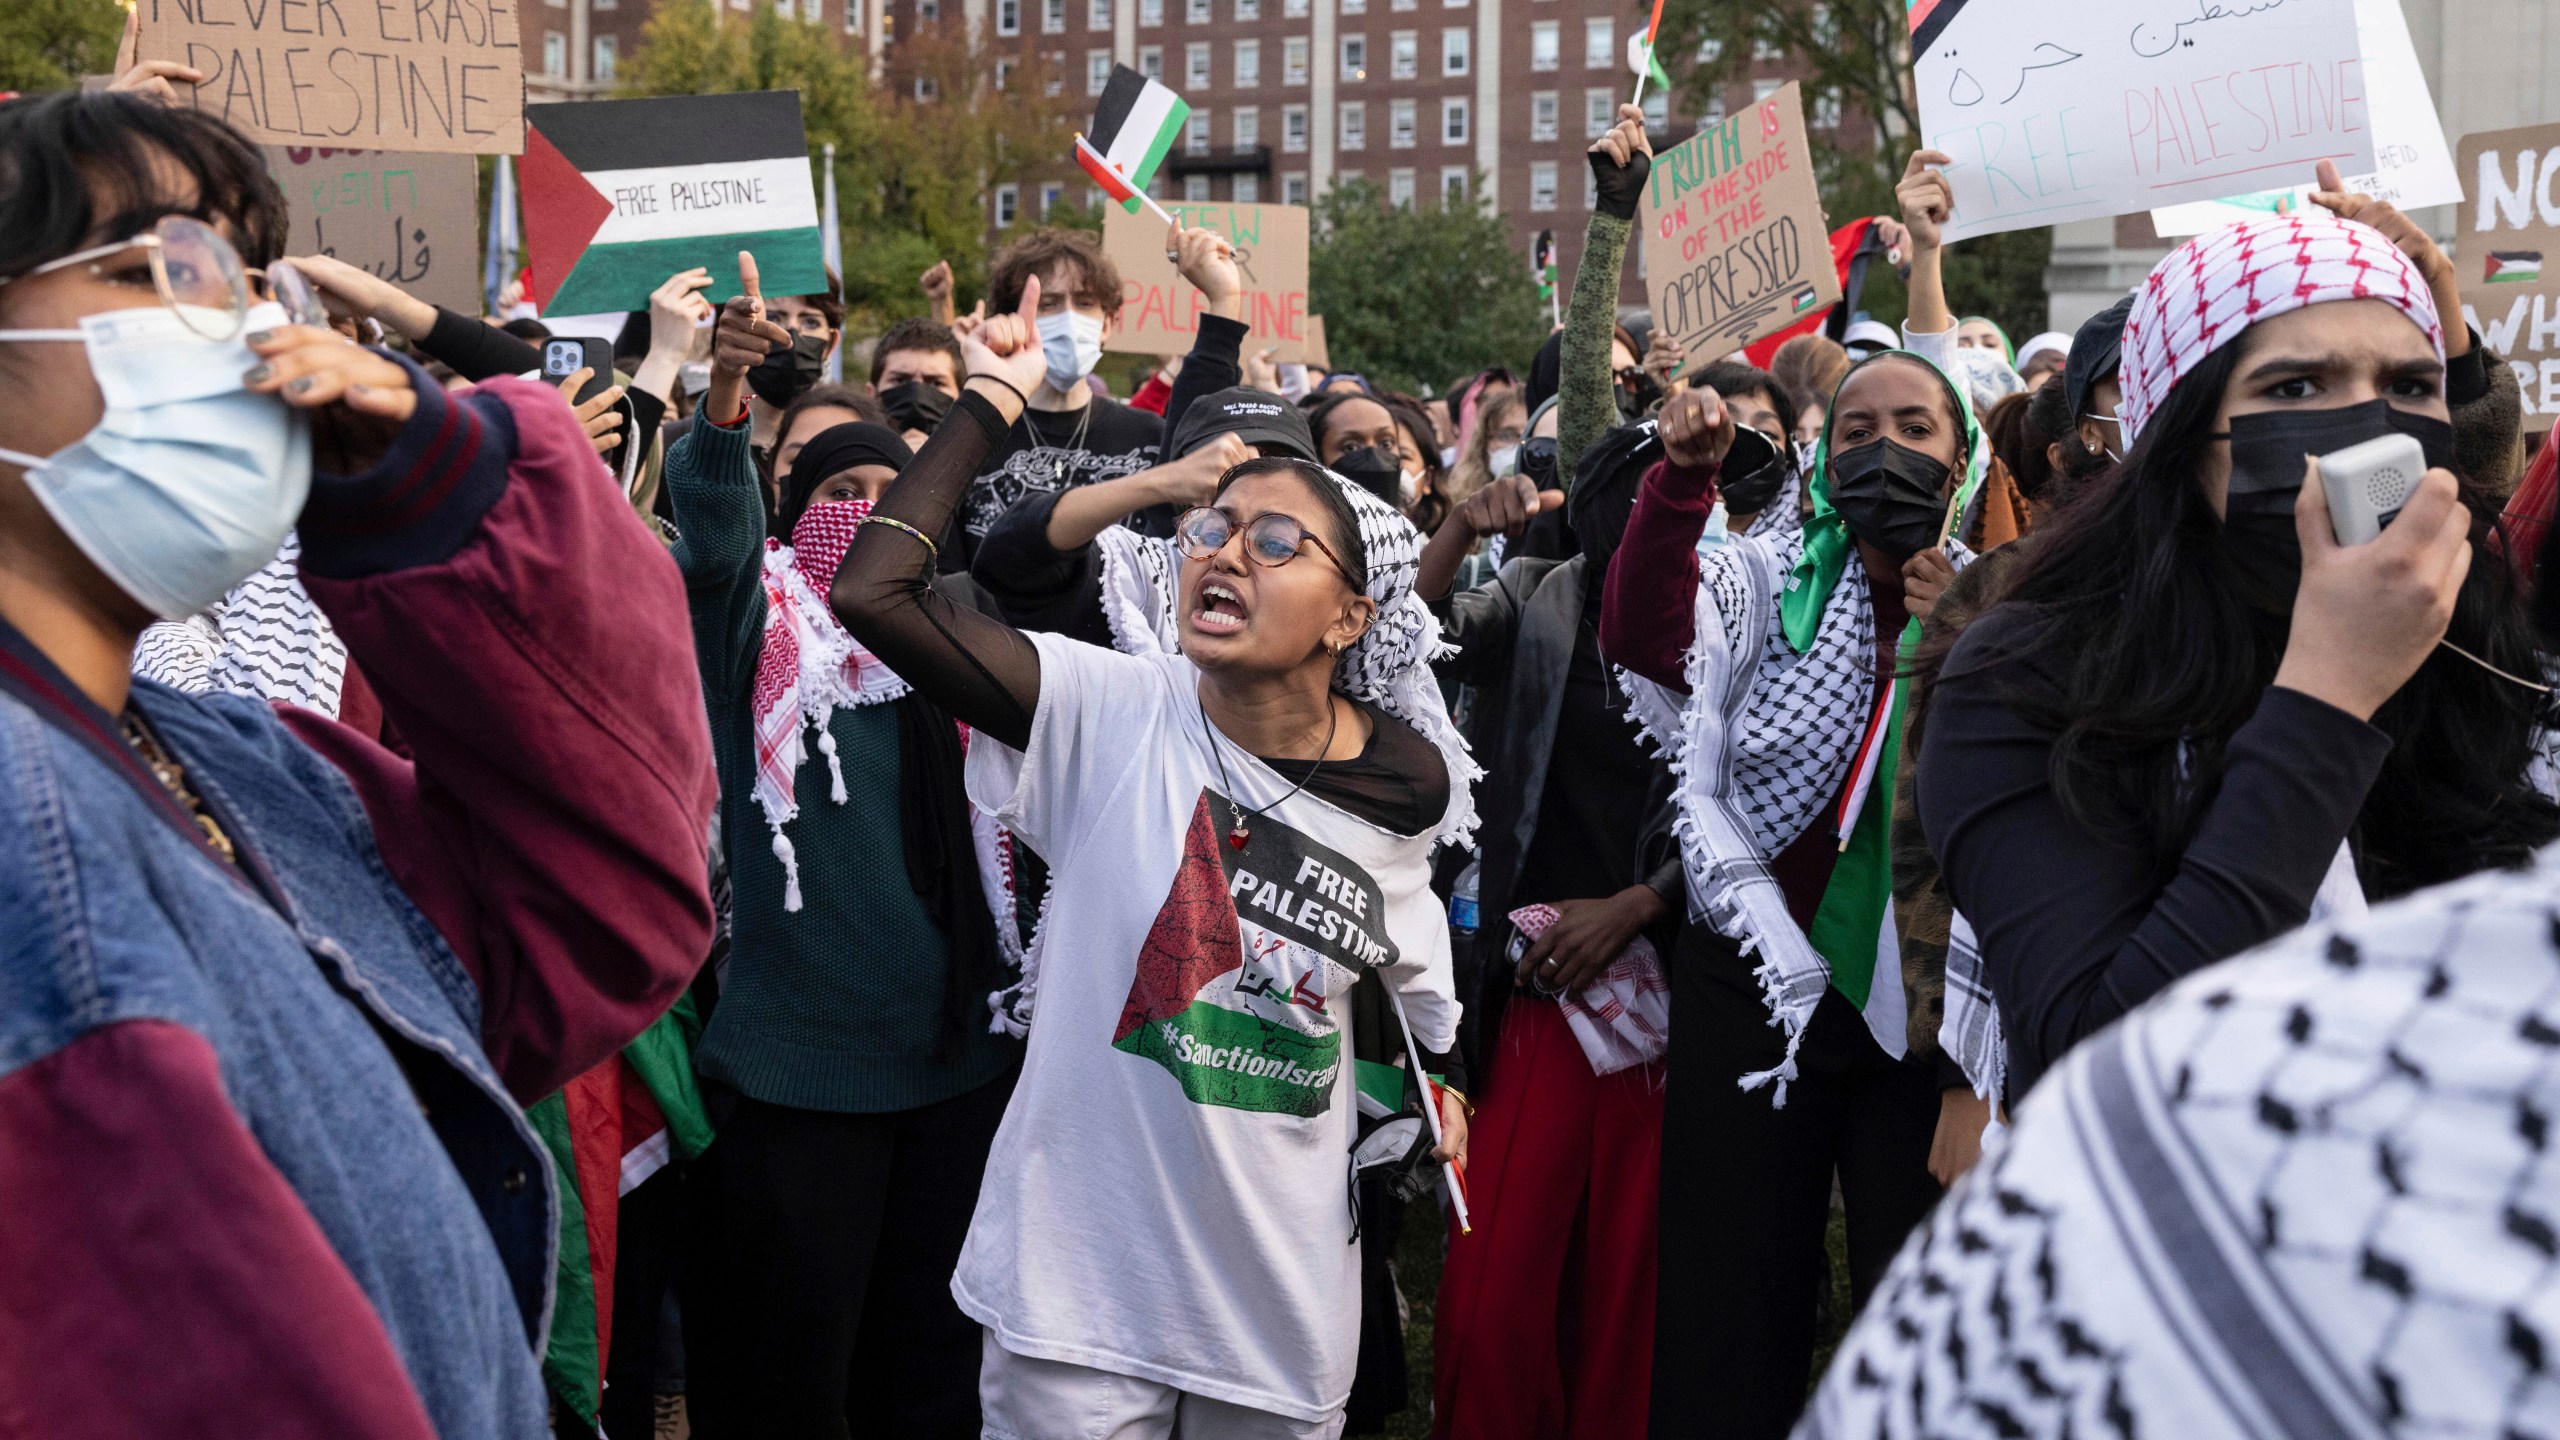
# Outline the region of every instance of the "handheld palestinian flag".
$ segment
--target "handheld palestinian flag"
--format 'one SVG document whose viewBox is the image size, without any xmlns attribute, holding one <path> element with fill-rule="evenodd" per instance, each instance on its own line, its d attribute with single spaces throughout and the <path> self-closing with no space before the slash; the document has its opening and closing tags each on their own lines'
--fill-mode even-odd
<svg viewBox="0 0 2560 1440">
<path fill-rule="evenodd" d="M 1128 67 L 1115 64 L 1098 103 L 1089 134 L 1077 137 L 1077 158 L 1080 165 L 1131 214 L 1138 212 L 1145 192 L 1188 121 L 1191 107 L 1172 90 Z"/>
<path fill-rule="evenodd" d="M 755 254 L 766 295 L 812 294 L 826 290 L 820 222 L 797 91 L 778 91 L 529 106 L 520 183 L 533 298 L 545 315 L 645 310 L 650 292 L 674 273 L 700 265 L 714 276 L 705 298 L 716 304 L 740 292 L 736 255 L 741 249 Z"/>
<path fill-rule="evenodd" d="M 2492 251 L 2486 256 L 2484 279 L 2485 283 L 2531 283 L 2538 280 L 2542 257 L 2541 252 L 2525 251 Z"/>
</svg>

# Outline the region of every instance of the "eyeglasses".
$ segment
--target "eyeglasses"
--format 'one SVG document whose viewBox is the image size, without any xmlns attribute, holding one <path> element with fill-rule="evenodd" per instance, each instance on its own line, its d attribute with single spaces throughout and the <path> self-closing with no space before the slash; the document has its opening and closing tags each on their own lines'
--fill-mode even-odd
<svg viewBox="0 0 2560 1440">
<path fill-rule="evenodd" d="M 210 340 L 227 341 L 240 334 L 252 297 L 251 277 L 261 281 L 256 298 L 283 304 L 293 324 L 325 324 L 325 310 L 308 281 L 287 262 L 261 272 L 245 268 L 233 246 L 212 227 L 189 216 L 164 216 L 148 233 L 80 251 L 39 265 L 0 284 L 31 278 L 86 263 L 90 274 L 104 276 L 106 260 L 138 247 L 147 249 L 153 284 L 161 300 L 191 332 Z"/>
<path fill-rule="evenodd" d="M 1179 550 L 1190 559 L 1205 560 L 1221 552 L 1240 528 L 1244 536 L 1243 552 L 1250 561 L 1264 568 L 1277 568 L 1298 557 L 1310 544 L 1324 553 L 1349 580 L 1349 569 L 1331 547 L 1292 517 L 1278 512 L 1265 513 L 1240 526 L 1224 511 L 1203 506 L 1186 512 L 1177 521 L 1175 535 Z"/>
</svg>

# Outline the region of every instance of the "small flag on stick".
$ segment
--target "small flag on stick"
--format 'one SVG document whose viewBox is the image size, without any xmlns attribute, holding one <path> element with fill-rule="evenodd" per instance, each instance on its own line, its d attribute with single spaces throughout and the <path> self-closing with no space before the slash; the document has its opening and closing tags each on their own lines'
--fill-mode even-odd
<svg viewBox="0 0 2560 1440">
<path fill-rule="evenodd" d="M 1537 236 L 1533 256 L 1533 275 L 1539 288 L 1539 298 L 1550 306 L 1552 320 L 1560 325 L 1559 281 L 1554 231 L 1542 229 Z"/>
<path fill-rule="evenodd" d="M 1191 114 L 1188 104 L 1167 87 L 1126 66 L 1114 66 L 1098 102 L 1089 135 L 1078 135 L 1077 162 L 1130 213 L 1136 214 L 1142 202 L 1164 214 L 1144 192 L 1181 134 Z"/>
<path fill-rule="evenodd" d="M 1632 103 L 1640 106 L 1646 80 L 1650 78 L 1666 90 L 1671 83 L 1660 65 L 1655 49 L 1662 14 L 1663 0 L 1653 0 L 1650 19 L 1642 40 L 1645 67 L 1638 70 Z M 1631 45 L 1630 65 L 1634 69 L 1632 49 Z"/>
</svg>

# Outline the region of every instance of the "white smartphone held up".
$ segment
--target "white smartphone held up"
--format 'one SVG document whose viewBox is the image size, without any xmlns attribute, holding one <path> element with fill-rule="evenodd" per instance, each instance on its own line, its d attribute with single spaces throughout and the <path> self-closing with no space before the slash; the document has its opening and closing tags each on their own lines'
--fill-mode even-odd
<svg viewBox="0 0 2560 1440">
<path fill-rule="evenodd" d="M 2407 434 L 2394 433 L 2361 442 L 2319 458 L 2318 465 L 2335 534 L 2340 545 L 2359 545 L 2373 540 L 2400 512 L 2421 482 L 2427 469 L 2420 442 Z"/>
</svg>

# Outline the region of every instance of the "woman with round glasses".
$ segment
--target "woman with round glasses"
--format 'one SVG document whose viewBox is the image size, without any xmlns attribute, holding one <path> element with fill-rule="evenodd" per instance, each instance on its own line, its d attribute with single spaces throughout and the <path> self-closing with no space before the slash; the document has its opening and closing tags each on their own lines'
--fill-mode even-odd
<svg viewBox="0 0 2560 1440">
<path fill-rule="evenodd" d="M 710 940 L 705 831 L 712 785 L 680 583 L 553 391 L 509 380 L 448 398 L 405 361 L 357 346 L 252 293 L 242 257 L 269 262 L 282 239 L 282 202 L 253 145 L 199 112 L 112 93 L 0 102 L 0 540 L 0 1109 L 0 1408 L 33 1433 L 542 1437 L 551 1434 L 535 1343 L 550 1315 L 558 1205 L 541 1143 L 518 1107 L 611 1056 L 677 996 Z M 190 695 L 129 673 L 142 629 L 197 612 L 267 561 L 298 525 L 302 576 L 410 747 L 401 757 L 309 711 L 235 695 Z"/>
<path fill-rule="evenodd" d="M 1052 885 L 1034 952 L 1036 1003 L 1023 1073 L 997 1137 L 952 1292 L 987 1329 L 980 1387 L 988 1436 L 1338 1435 L 1354 1369 L 1360 1309 L 1350 1162 L 1357 1113 L 1347 1031 L 1353 982 L 1374 969 L 1387 985 L 1410 1051 L 1447 1052 L 1457 1028 L 1447 933 L 1427 872 L 1432 845 L 1471 828 L 1470 764 L 1426 665 L 1439 628 L 1412 589 L 1420 538 L 1386 503 L 1319 465 L 1271 457 L 1229 470 L 1213 502 L 1180 518 L 1180 653 L 1139 656 L 1005 626 L 934 591 L 934 547 L 981 457 L 1000 440 L 1042 372 L 1033 292 L 1015 314 L 995 317 L 965 341 L 971 379 L 948 420 L 870 514 L 831 593 L 856 638 L 976 731 L 969 758 L 970 795 L 1049 861 Z M 1441 1092 L 1446 1154 L 1463 1158 L 1463 1112 L 1452 1093 Z"/>
</svg>

